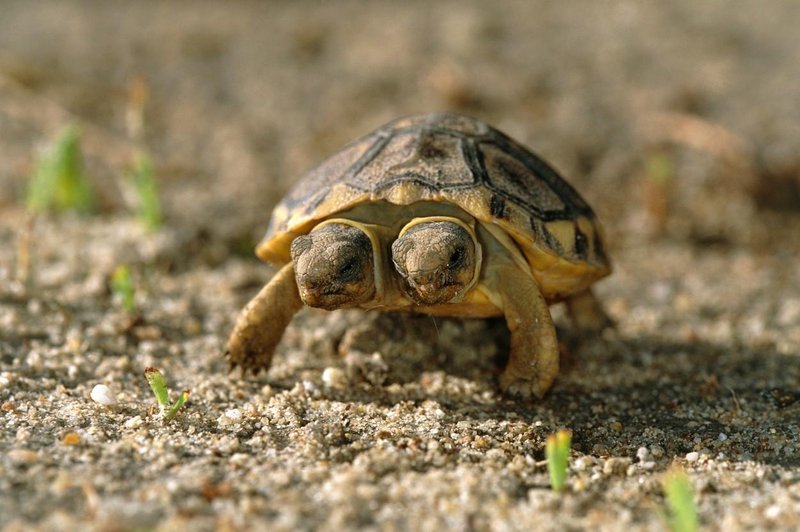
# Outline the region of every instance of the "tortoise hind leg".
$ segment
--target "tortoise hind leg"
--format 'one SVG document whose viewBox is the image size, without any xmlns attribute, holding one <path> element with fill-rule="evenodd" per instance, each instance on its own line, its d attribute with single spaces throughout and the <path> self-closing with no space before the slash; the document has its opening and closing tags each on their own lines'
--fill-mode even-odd
<svg viewBox="0 0 800 532">
<path fill-rule="evenodd" d="M 509 263 L 495 266 L 491 269 L 494 281 L 489 283 L 499 296 L 511 337 L 511 343 L 508 363 L 500 379 L 500 388 L 507 393 L 527 398 L 531 396 L 542 397 L 551 386 L 558 372 L 559 366 L 559 354 L 557 337 L 547 304 L 536 282 L 529 272 L 519 269 L 514 263 Z"/>
<path fill-rule="evenodd" d="M 303 306 L 294 277 L 293 263 L 290 263 L 281 268 L 278 272 L 244 308 L 237 319 L 235 326 L 229 338 L 225 355 L 232 368 L 240 366 L 246 371 L 251 370 L 255 372 L 268 369 L 271 363 L 273 353 L 292 317 Z"/>
<path fill-rule="evenodd" d="M 608 316 L 600 302 L 588 287 L 587 289 L 569 298 L 565 301 L 569 315 L 578 329 L 590 332 L 599 332 L 607 328 L 613 328 L 615 324 L 613 320 Z"/>
</svg>

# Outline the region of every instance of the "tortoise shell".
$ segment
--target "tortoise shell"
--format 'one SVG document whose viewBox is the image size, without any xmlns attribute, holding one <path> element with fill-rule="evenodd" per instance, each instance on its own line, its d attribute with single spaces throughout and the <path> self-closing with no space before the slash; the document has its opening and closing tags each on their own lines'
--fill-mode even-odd
<svg viewBox="0 0 800 532">
<path fill-rule="evenodd" d="M 257 256 L 266 261 L 284 263 L 290 260 L 290 244 L 295 237 L 307 233 L 320 221 L 333 216 L 368 202 L 408 205 L 418 202 L 448 203 L 456 206 L 482 223 L 500 228 L 516 242 L 549 298 L 558 298 L 577 292 L 610 272 L 610 264 L 604 250 L 602 231 L 592 210 L 579 194 L 546 162 L 503 133 L 476 119 L 447 113 L 436 113 L 398 119 L 351 143 L 309 172 L 274 209 L 266 235 L 256 249 Z"/>
</svg>

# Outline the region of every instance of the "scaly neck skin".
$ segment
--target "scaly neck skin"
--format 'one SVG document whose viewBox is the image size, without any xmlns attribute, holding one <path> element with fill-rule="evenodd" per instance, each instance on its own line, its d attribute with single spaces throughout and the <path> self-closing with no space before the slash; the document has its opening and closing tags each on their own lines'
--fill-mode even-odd
<svg viewBox="0 0 800 532">
<path fill-rule="evenodd" d="M 503 303 L 498 293 L 485 283 L 487 277 L 493 277 L 502 265 L 512 264 L 519 270 L 532 277 L 528 263 L 519 247 L 505 231 L 498 227 L 490 224 L 478 223 L 476 232 L 484 247 L 484 259 L 481 274 L 481 281 L 473 292 L 474 300 L 486 300 L 499 309 L 503 310 Z M 503 279 L 498 279 L 497 282 L 503 282 Z"/>
</svg>

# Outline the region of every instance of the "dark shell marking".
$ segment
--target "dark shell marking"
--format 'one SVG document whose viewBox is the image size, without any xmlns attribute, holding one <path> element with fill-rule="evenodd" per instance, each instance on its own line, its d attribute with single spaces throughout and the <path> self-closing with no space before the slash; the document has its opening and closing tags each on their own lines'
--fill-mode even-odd
<svg viewBox="0 0 800 532">
<path fill-rule="evenodd" d="M 574 189 L 548 164 L 529 150 L 501 132 L 477 120 L 452 114 L 431 114 L 397 120 L 353 142 L 311 171 L 300 181 L 275 210 L 264 241 L 291 229 L 288 225 L 290 219 L 313 219 L 320 204 L 327 199 L 333 186 L 344 183 L 356 194 L 364 194 L 380 200 L 383 192 L 401 183 L 412 184 L 431 191 L 431 195 L 447 201 L 448 195 L 456 191 L 483 187 L 490 192 L 487 198 L 486 213 L 496 219 L 509 221 L 512 206 L 528 215 L 533 238 L 539 245 L 550 249 L 561 257 L 603 265 L 609 264 L 596 228 L 588 238 L 575 223 L 574 241 L 568 250 L 548 228 L 549 223 L 565 221 L 575 222 L 582 216 L 595 227 L 596 221 L 593 211 Z"/>
</svg>

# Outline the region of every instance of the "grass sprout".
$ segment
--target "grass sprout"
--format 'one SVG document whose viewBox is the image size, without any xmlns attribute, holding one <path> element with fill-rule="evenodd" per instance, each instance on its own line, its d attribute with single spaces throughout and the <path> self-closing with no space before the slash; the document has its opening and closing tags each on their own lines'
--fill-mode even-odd
<svg viewBox="0 0 800 532">
<path fill-rule="evenodd" d="M 667 516 L 670 530 L 674 532 L 693 532 L 699 529 L 697 510 L 694 501 L 694 494 L 692 486 L 685 472 L 681 469 L 671 469 L 665 475 L 662 482 L 663 491 L 666 499 L 668 510 Z"/>
<path fill-rule="evenodd" d="M 37 162 L 27 193 L 27 207 L 31 212 L 40 213 L 51 210 L 62 211 L 73 211 L 81 213 L 91 213 L 94 208 L 94 200 L 92 190 L 83 170 L 80 148 L 80 137 L 78 129 L 74 126 L 67 126 L 59 134 L 53 145 L 42 153 Z"/>
<path fill-rule="evenodd" d="M 121 302 L 123 309 L 129 314 L 134 314 L 136 310 L 135 297 L 135 288 L 129 268 L 124 265 L 120 265 L 114 271 L 111 278 L 111 288 L 112 292 Z"/>
<path fill-rule="evenodd" d="M 190 395 L 190 390 L 183 390 L 174 404 L 169 401 L 169 394 L 165 379 L 162 373 L 156 368 L 149 367 L 144 370 L 145 377 L 158 403 L 161 417 L 166 421 L 173 419 L 181 407 L 187 402 Z"/>
<path fill-rule="evenodd" d="M 154 166 L 150 157 L 145 152 L 140 152 L 135 157 L 129 177 L 133 184 L 136 196 L 137 210 L 137 215 L 142 224 L 150 231 L 156 231 L 162 224 L 162 213 L 157 182 L 155 178 Z"/>
<path fill-rule="evenodd" d="M 546 441 L 545 454 L 550 478 L 551 488 L 555 491 L 559 492 L 564 490 L 566 486 L 567 471 L 569 454 L 571 445 L 571 431 L 564 429 L 548 436 Z"/>
</svg>

